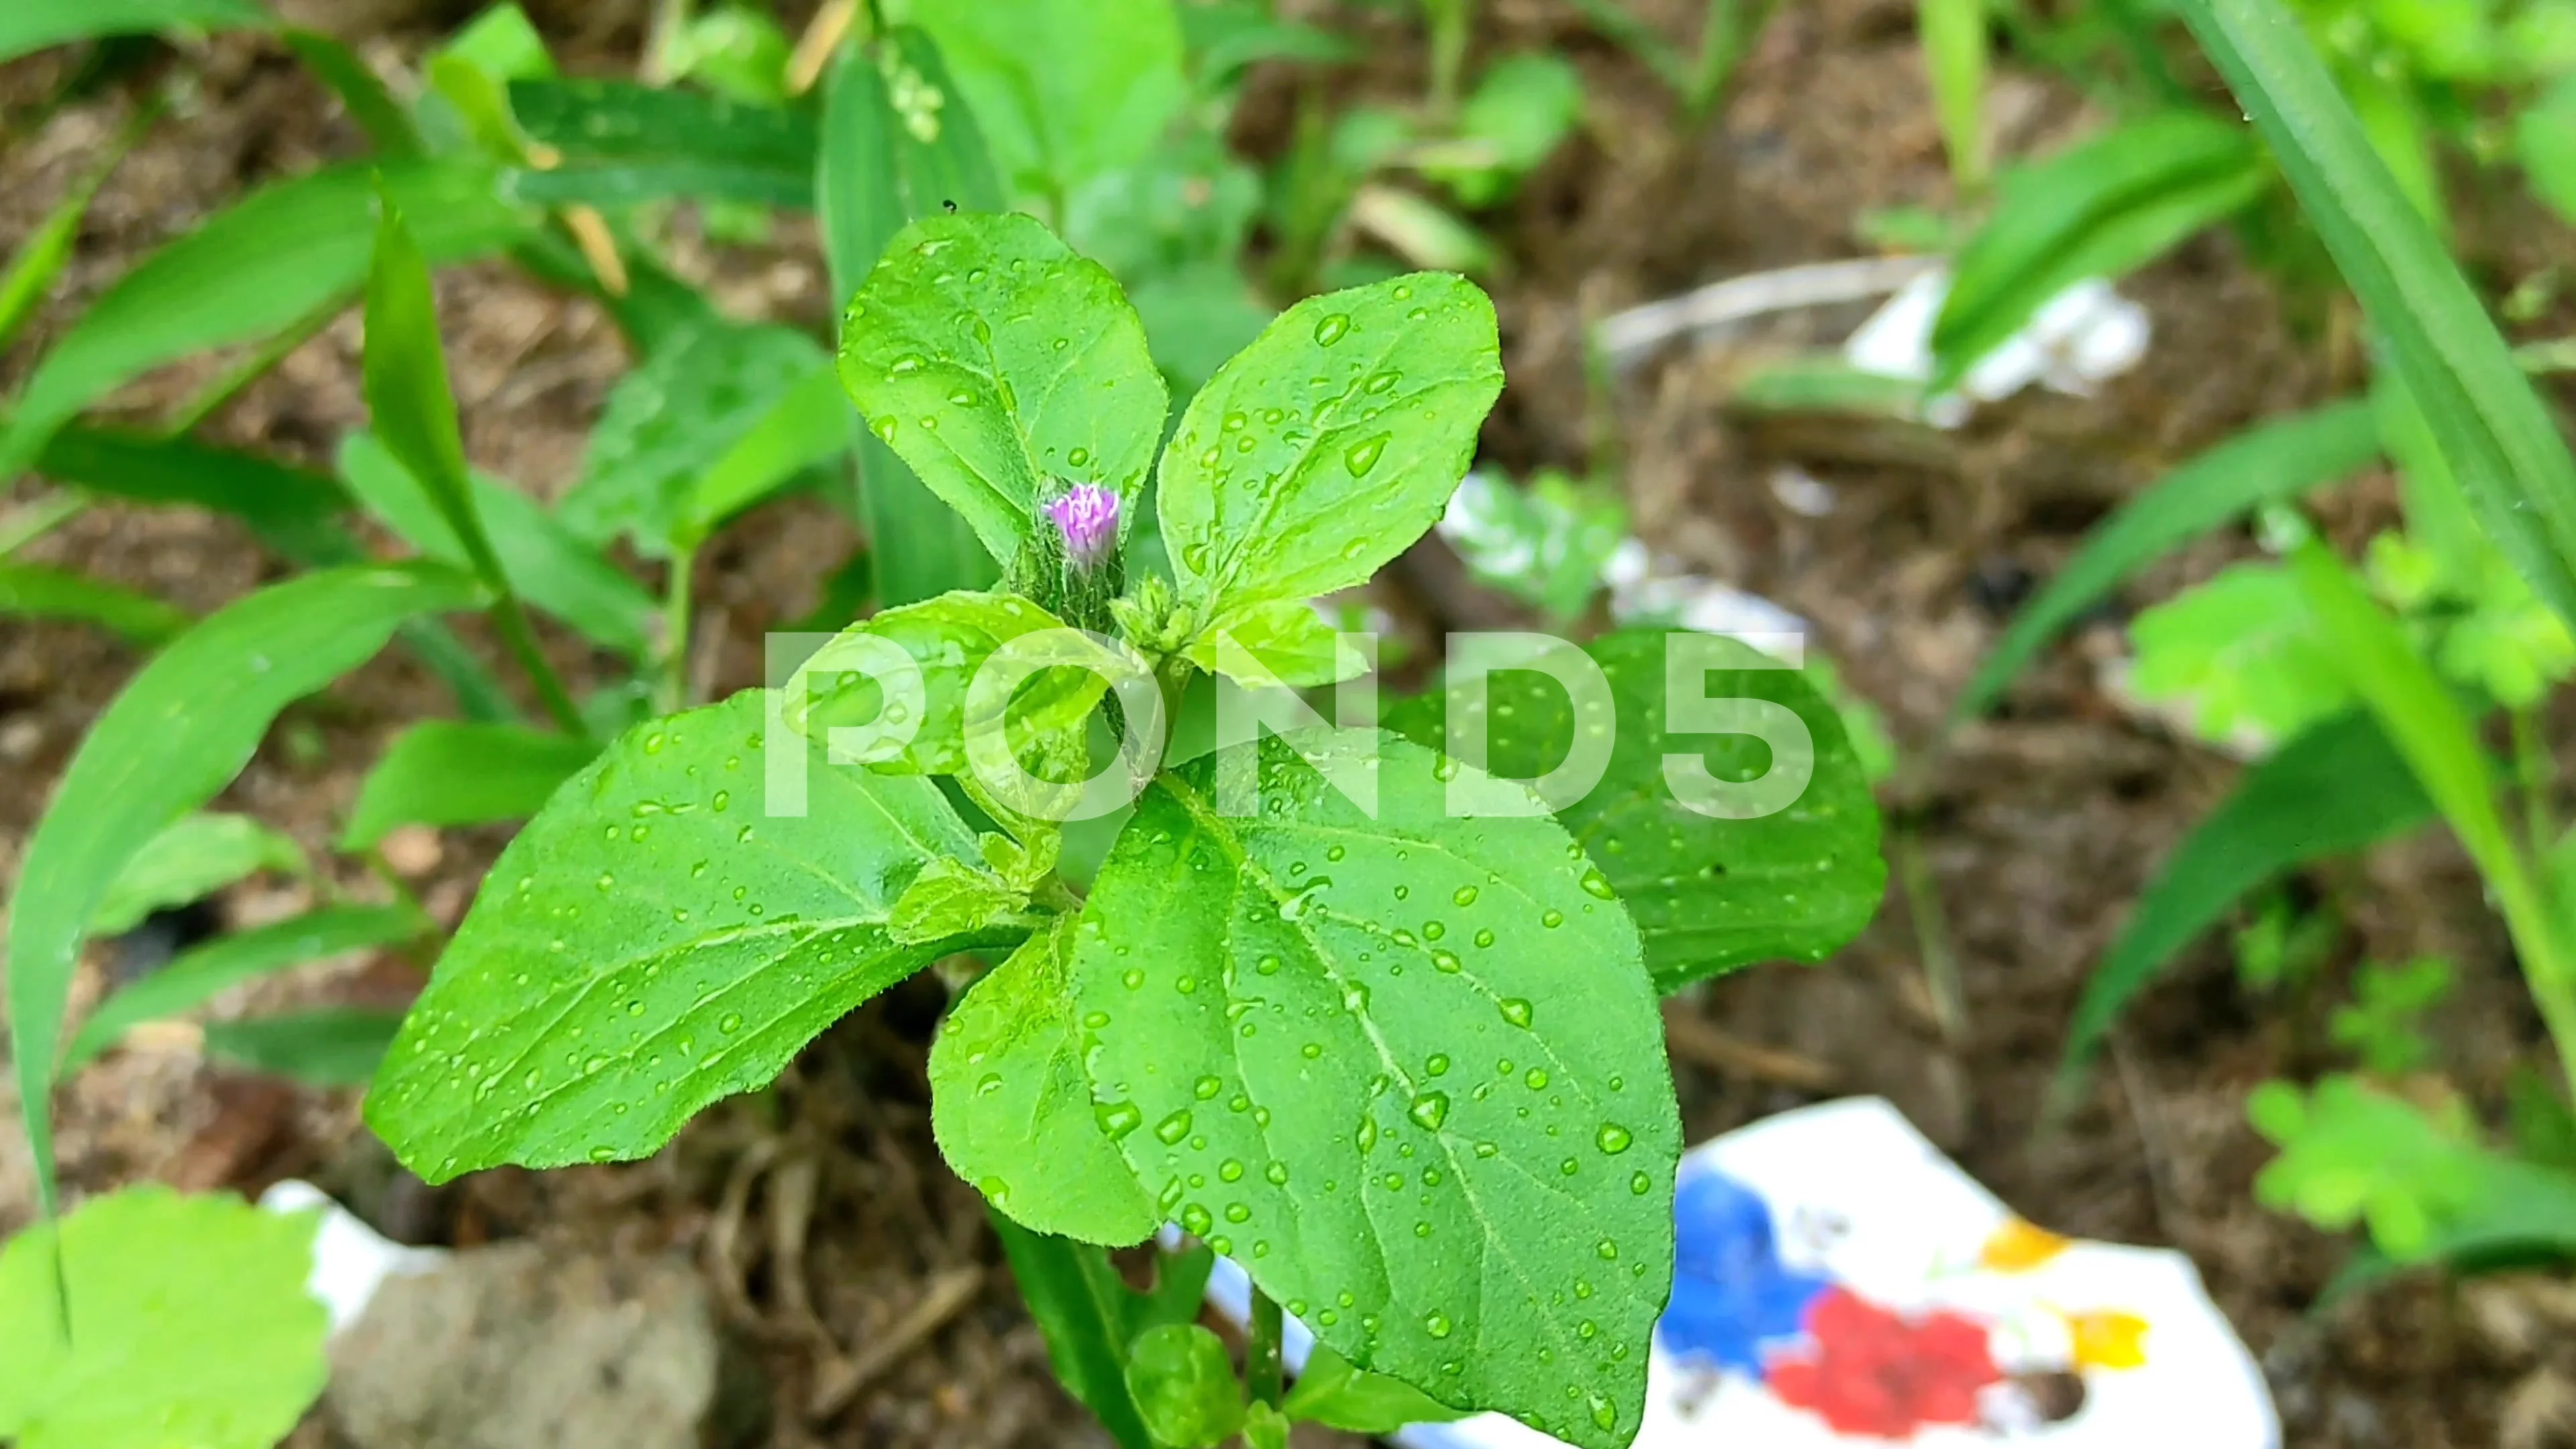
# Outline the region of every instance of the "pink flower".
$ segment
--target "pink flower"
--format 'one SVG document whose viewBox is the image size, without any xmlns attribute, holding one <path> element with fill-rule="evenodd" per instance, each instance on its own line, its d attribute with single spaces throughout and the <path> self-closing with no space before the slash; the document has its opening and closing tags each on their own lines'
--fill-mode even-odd
<svg viewBox="0 0 2576 1449">
<path fill-rule="evenodd" d="M 1082 483 L 1043 507 L 1062 535 L 1066 557 L 1077 569 L 1091 569 L 1107 561 L 1116 550 L 1121 503 L 1117 493 L 1096 484 Z"/>
</svg>

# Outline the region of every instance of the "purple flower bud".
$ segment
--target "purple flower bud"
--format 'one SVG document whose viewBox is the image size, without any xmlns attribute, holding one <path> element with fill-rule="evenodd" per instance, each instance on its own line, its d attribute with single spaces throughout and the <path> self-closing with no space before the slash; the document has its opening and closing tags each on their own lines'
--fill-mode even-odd
<svg viewBox="0 0 2576 1449">
<path fill-rule="evenodd" d="M 1077 484 L 1063 496 L 1045 505 L 1045 510 L 1062 534 L 1066 556 L 1077 568 L 1088 570 L 1106 562 L 1117 549 L 1120 506 L 1120 495 L 1095 483 Z"/>
</svg>

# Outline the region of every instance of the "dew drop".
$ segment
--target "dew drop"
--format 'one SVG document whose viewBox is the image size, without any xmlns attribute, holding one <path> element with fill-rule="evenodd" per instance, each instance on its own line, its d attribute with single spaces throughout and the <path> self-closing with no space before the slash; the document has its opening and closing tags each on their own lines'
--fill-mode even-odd
<svg viewBox="0 0 2576 1449">
<path fill-rule="evenodd" d="M 1449 1337 L 1454 1330 L 1454 1324 L 1448 1316 L 1436 1310 L 1426 1314 L 1423 1322 L 1425 1331 L 1432 1337 L 1442 1339 Z"/>
<path fill-rule="evenodd" d="M 1525 1029 L 1531 1026 L 1533 1019 L 1533 1009 L 1531 1003 L 1524 998 L 1503 998 L 1498 1004 L 1500 1012 L 1505 1021 L 1514 1026 Z"/>
<path fill-rule="evenodd" d="M 1615 1123 L 1603 1123 L 1596 1135 L 1596 1144 L 1604 1154 L 1616 1155 L 1628 1149 L 1633 1144 L 1633 1136 L 1629 1129 Z"/>
<path fill-rule="evenodd" d="M 1579 882 L 1586 893 L 1603 900 L 1616 900 L 1615 890 L 1605 876 L 1596 868 L 1587 870 Z"/>
<path fill-rule="evenodd" d="M 1350 474 L 1355 477 L 1365 476 L 1382 459 L 1388 440 L 1388 435 L 1382 434 L 1354 445 L 1345 452 L 1344 461 Z"/>
<path fill-rule="evenodd" d="M 1330 346 L 1343 339 L 1350 332 L 1351 320 L 1347 315 L 1336 313 L 1324 316 L 1315 328 L 1314 335 L 1316 342 L 1321 345 Z"/>
<path fill-rule="evenodd" d="M 1561 911 L 1551 908 L 1542 913 L 1541 923 L 1544 928 L 1553 929 L 1560 927 L 1563 923 L 1564 917 Z"/>
<path fill-rule="evenodd" d="M 1445 1120 L 1451 1104 L 1448 1095 L 1440 1092 L 1429 1092 L 1415 1099 L 1408 1111 L 1408 1116 L 1425 1130 L 1437 1131 Z"/>
<path fill-rule="evenodd" d="M 1153 1135 L 1167 1146 L 1178 1145 L 1188 1133 L 1191 1125 L 1191 1113 L 1185 1108 L 1172 1113 L 1156 1125 Z"/>
<path fill-rule="evenodd" d="M 1104 1134 L 1113 1140 L 1119 1140 L 1129 1135 L 1142 1124 L 1141 1110 L 1129 1102 L 1100 1104 L 1095 1109 L 1096 1122 Z"/>
</svg>

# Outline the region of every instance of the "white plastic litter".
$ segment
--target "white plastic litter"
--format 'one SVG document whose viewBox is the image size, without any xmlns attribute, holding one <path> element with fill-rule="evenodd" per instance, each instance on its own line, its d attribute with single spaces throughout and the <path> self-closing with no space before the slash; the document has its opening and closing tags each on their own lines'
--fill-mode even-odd
<svg viewBox="0 0 2576 1449">
<path fill-rule="evenodd" d="M 1793 667 L 1802 667 L 1809 626 L 1804 619 L 1769 600 L 1697 574 L 1657 572 L 1656 563 L 1643 542 L 1632 537 L 1621 542 L 1602 569 L 1602 583 L 1611 591 L 1610 610 L 1619 624 L 1659 624 L 1729 636 L 1782 660 Z"/>
<path fill-rule="evenodd" d="M 340 1333 L 357 1321 L 382 1284 L 390 1277 L 413 1275 L 432 1271 L 449 1256 L 444 1250 L 410 1247 L 390 1242 L 314 1185 L 296 1179 L 273 1184 L 258 1201 L 263 1210 L 285 1214 L 319 1207 L 322 1220 L 314 1242 L 314 1262 L 307 1289 L 329 1310 L 332 1333 Z"/>
<path fill-rule="evenodd" d="M 1948 1449 L 2028 1443 L 2071 1449 L 2278 1449 L 2281 1431 L 2260 1370 L 2180 1253 L 2063 1239 L 2025 1222 L 1942 1154 L 1883 1099 L 1854 1098 L 1787 1112 L 1718 1138 L 1685 1154 L 1675 1208 L 1681 1273 L 1653 1347 L 1645 1416 L 1635 1449 L 1831 1449 L 1898 1444 Z M 1559 1442 L 1496 1414 L 1409 1429 L 1394 1437 L 1401 1449 L 1552 1449 Z M 1248 1309 L 1248 1284 L 1239 1266 L 1220 1259 L 1208 1293 L 1211 1305 L 1240 1323 Z M 1303 1364 L 1312 1336 L 1291 1318 L 1284 1347 L 1291 1367 Z"/>
<path fill-rule="evenodd" d="M 2035 383 L 2061 393 L 2081 396 L 2136 366 L 2149 347 L 2153 327 L 2145 310 L 2096 278 L 2071 285 L 2040 308 L 2029 324 L 1970 369 L 1958 394 L 1931 399 L 1924 407 L 1925 420 L 1945 429 L 1963 424 L 1975 403 L 2000 401 Z M 1947 268 L 1939 268 L 1916 275 L 1846 341 L 1843 356 L 1854 368 L 1922 383 L 1932 376 L 1931 334 L 1952 281 Z"/>
</svg>

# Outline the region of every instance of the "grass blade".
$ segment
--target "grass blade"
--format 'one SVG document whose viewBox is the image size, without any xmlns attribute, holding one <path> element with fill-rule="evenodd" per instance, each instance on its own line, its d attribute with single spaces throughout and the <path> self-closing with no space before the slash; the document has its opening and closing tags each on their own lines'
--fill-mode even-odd
<svg viewBox="0 0 2576 1449">
<path fill-rule="evenodd" d="M 365 133 L 379 156 L 387 160 L 413 160 L 425 155 L 424 143 L 408 112 L 390 94 L 371 68 L 348 46 L 328 36 L 310 30 L 289 29 L 282 38 L 304 67 L 338 96 L 352 120 Z"/>
<path fill-rule="evenodd" d="M 41 566 L 0 562 L 0 615 L 36 618 L 65 618 L 97 624 L 144 648 L 156 646 L 185 629 L 192 620 L 186 612 L 151 596 L 74 573 Z"/>
<path fill-rule="evenodd" d="M 1934 396 L 1952 389 L 1980 359 L 2020 330 L 2045 303 L 2069 286 L 2087 278 L 2118 279 L 2249 204 L 2268 179 L 2257 152 L 2242 132 L 2195 111 L 2176 110 L 2136 120 L 2041 162 L 2009 172 L 1999 181 L 1994 214 L 1959 251 L 1955 279 L 1932 334 L 1935 369 L 1927 390 Z"/>
<path fill-rule="evenodd" d="M 209 812 L 182 817 L 146 844 L 119 873 L 90 919 L 89 934 L 102 937 L 119 935 L 138 926 L 152 913 L 197 901 L 266 869 L 303 876 L 311 868 L 299 846 L 289 837 L 249 817 L 232 813 Z"/>
<path fill-rule="evenodd" d="M 16 0 L 0 10 L 0 64 L 54 45 L 112 35 L 155 31 L 182 27 L 202 29 L 265 28 L 273 22 L 253 0 Z"/>
<path fill-rule="evenodd" d="M 482 604 L 472 580 L 441 566 L 345 568 L 312 574 L 255 593 L 210 616 L 159 653 L 126 685 L 82 742 L 25 849 L 8 924 L 10 1041 L 42 1209 L 50 1217 L 56 1202 L 49 1093 L 72 972 L 92 914 L 132 857 L 178 818 L 205 803 L 241 770 L 280 711 L 376 654 L 404 621 Z"/>
<path fill-rule="evenodd" d="M 0 477 L 14 474 L 32 461 L 57 429 L 90 403 L 155 367 L 201 351 L 259 340 L 304 321 L 336 300 L 355 298 L 367 274 L 373 247 L 376 170 L 369 166 L 343 166 L 297 177 L 262 189 L 151 255 L 117 282 L 59 339 L 30 376 L 0 446 Z M 383 167 L 383 184 L 406 213 L 422 217 L 420 248 L 435 263 L 500 251 L 531 233 L 532 216 L 499 199 L 495 173 L 481 162 L 451 158 Z"/>
<path fill-rule="evenodd" d="M 2075 1084 L 2117 1018 L 2169 962 L 2243 896 L 2299 863 L 2360 849 L 2431 820 L 2435 806 L 2415 782 L 2397 749 L 2368 715 L 2353 712 L 2313 727 L 2246 771 L 2232 794 L 2191 832 L 2159 869 L 2115 941 L 2089 979 L 2070 1023 L 2060 1070 L 2060 1094 Z"/>
<path fill-rule="evenodd" d="M 38 225 L 19 247 L 5 274 L 0 274 L 0 349 L 5 349 L 44 301 L 71 255 L 85 214 L 98 189 L 158 116 L 159 108 L 151 105 L 128 124 L 107 152 Z"/>
<path fill-rule="evenodd" d="M 2292 11 L 2278 0 L 2173 0 L 2178 11 L 2272 149 L 2281 169 L 2390 354 L 2490 534 L 2537 594 L 2564 618 L 2576 622 L 2576 467 L 2540 399 L 2422 213 L 2407 198 L 2334 83 Z"/>
<path fill-rule="evenodd" d="M 400 1029 L 404 1012 L 349 1008 L 325 1009 L 231 1022 L 209 1023 L 204 1030 L 205 1049 L 210 1058 L 322 1088 L 362 1087 L 371 1080 Z"/>
<path fill-rule="evenodd" d="M 537 690 L 548 712 L 568 734 L 584 734 L 580 714 L 536 643 L 509 577 L 482 524 L 437 329 L 436 305 L 427 262 L 391 192 L 380 196 L 381 215 L 375 257 L 366 288 L 366 343 L 362 360 L 365 397 L 377 439 L 419 484 L 493 597 L 491 608 L 496 629 Z"/>
<path fill-rule="evenodd" d="M 513 174 L 511 186 L 521 198 L 550 204 L 577 203 L 619 207 L 659 197 L 682 196 L 804 209 L 812 206 L 817 144 L 814 122 L 806 114 L 688 90 L 604 80 L 515 80 L 508 89 L 510 107 L 535 154 L 553 164 Z"/>
<path fill-rule="evenodd" d="M 1970 197 L 1982 191 L 1988 180 L 1989 159 L 1983 112 L 1988 64 L 1988 38 L 1984 0 L 1919 0 L 1919 29 L 1937 114 L 1957 191 Z"/>
<path fill-rule="evenodd" d="M 198 1008 L 234 986 L 304 964 L 355 951 L 397 945 L 423 937 L 433 926 L 416 908 L 402 905 L 327 907 L 197 946 L 148 976 L 111 995 L 74 1035 L 58 1070 L 66 1077 L 102 1054 L 134 1026 L 171 1017 Z"/>
<path fill-rule="evenodd" d="M 2347 401 L 2273 420 L 2234 436 L 2184 464 L 2114 514 L 2092 533 L 2076 556 L 2018 616 L 1951 709 L 1952 727 L 1991 709 L 2014 677 L 2068 624 L 2154 560 L 2182 544 L 2232 522 L 2260 504 L 2291 498 L 2354 473 L 2379 456 L 2379 431 L 2367 404 Z"/>
<path fill-rule="evenodd" d="M 531 818 L 563 781 L 586 765 L 599 753 L 592 743 L 515 726 L 431 721 L 411 727 L 394 741 L 364 781 L 339 846 L 346 852 L 370 850 L 394 829 L 407 825 L 462 826 Z"/>
<path fill-rule="evenodd" d="M 937 48 L 924 33 L 903 26 L 884 41 L 949 98 L 937 139 L 925 144 L 909 132 L 894 111 L 882 73 L 866 51 L 850 47 L 836 60 L 827 83 L 815 186 L 817 210 L 836 298 L 852 295 L 900 228 L 950 203 L 972 210 L 1000 210 L 1003 198 L 982 138 L 963 94 L 950 85 Z M 872 545 L 879 601 L 889 607 L 991 583 L 1000 573 L 964 518 L 941 502 L 874 434 L 857 429 L 862 510 Z"/>
</svg>

